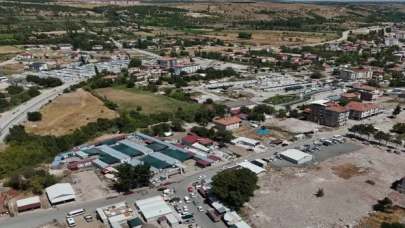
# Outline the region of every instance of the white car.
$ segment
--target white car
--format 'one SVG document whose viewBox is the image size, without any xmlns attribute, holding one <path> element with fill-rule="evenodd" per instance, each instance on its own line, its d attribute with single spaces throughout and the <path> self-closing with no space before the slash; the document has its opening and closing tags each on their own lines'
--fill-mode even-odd
<svg viewBox="0 0 405 228">
<path fill-rule="evenodd" d="M 227 166 L 223 166 L 222 168 L 221 166 L 221 170 L 223 170 L 227 169 Z"/>
<path fill-rule="evenodd" d="M 194 187 L 197 189 L 199 189 L 203 186 L 199 184 L 198 184 Z"/>
<path fill-rule="evenodd" d="M 183 210 L 184 212 L 188 212 L 188 207 L 187 206 L 183 206 Z"/>
<path fill-rule="evenodd" d="M 203 211 L 203 207 L 202 206 L 198 206 L 197 208 L 199 212 L 202 212 Z"/>
<path fill-rule="evenodd" d="M 193 192 L 191 192 L 190 195 L 191 198 L 195 198 L 196 196 L 197 195 Z"/>
<path fill-rule="evenodd" d="M 180 213 L 180 216 L 184 216 L 189 214 L 189 212 L 184 212 Z"/>
</svg>

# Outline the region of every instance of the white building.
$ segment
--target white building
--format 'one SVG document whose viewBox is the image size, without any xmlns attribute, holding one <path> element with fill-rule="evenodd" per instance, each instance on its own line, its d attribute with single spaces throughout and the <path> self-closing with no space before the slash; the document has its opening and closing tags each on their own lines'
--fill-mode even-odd
<svg viewBox="0 0 405 228">
<path fill-rule="evenodd" d="M 73 48 L 71 44 L 59 44 L 58 46 L 60 50 L 71 50 Z"/>
<path fill-rule="evenodd" d="M 260 141 L 255 140 L 245 137 L 239 137 L 235 139 L 230 142 L 235 145 L 240 144 L 242 144 L 250 146 L 256 146 L 260 145 Z"/>
<path fill-rule="evenodd" d="M 59 183 L 54 185 L 53 185 L 45 189 L 48 198 L 52 205 L 57 204 L 63 203 L 76 200 L 75 199 L 75 193 L 70 183 Z"/>
<path fill-rule="evenodd" d="M 311 162 L 313 159 L 313 155 L 308 154 L 303 152 L 299 150 L 293 149 L 288 149 L 280 154 L 284 159 L 296 164 L 303 164 L 309 162 Z"/>
<path fill-rule="evenodd" d="M 215 126 L 219 129 L 230 130 L 238 129 L 238 128 L 242 126 L 242 120 L 239 118 L 235 116 L 232 117 L 224 118 L 223 118 L 215 120 L 214 121 Z"/>
<path fill-rule="evenodd" d="M 38 62 L 34 62 L 36 63 L 31 64 L 30 69 L 36 71 L 41 71 L 48 70 L 48 67 L 46 63 Z"/>
<path fill-rule="evenodd" d="M 157 62 L 161 67 L 166 68 L 173 68 L 176 64 L 177 66 L 177 60 L 176 58 L 168 57 L 161 57 L 157 59 Z"/>
<path fill-rule="evenodd" d="M 340 71 L 340 78 L 342 78 L 344 80 L 355 80 L 365 78 L 371 78 L 373 74 L 373 71 L 370 69 L 362 69 L 352 70 L 345 68 Z"/>
<path fill-rule="evenodd" d="M 116 204 L 96 209 L 97 214 L 102 222 L 105 224 L 109 224 L 113 227 L 120 227 L 119 224 L 123 224 L 130 220 L 134 218 L 133 209 L 125 202 L 121 202 Z"/>
<path fill-rule="evenodd" d="M 103 50 L 103 46 L 101 45 L 94 45 L 93 47 L 92 45 L 92 50 Z"/>
<path fill-rule="evenodd" d="M 352 101 L 345 106 L 348 110 L 350 110 L 349 118 L 357 120 L 359 120 L 375 115 L 379 113 L 379 109 L 378 109 L 377 105 L 369 103 L 365 103 Z"/>
<path fill-rule="evenodd" d="M 387 37 L 389 38 L 385 38 L 384 41 L 385 45 L 388 46 L 394 46 L 399 44 L 399 43 L 398 39 L 391 37 Z"/>
<path fill-rule="evenodd" d="M 397 39 L 405 39 L 405 31 L 398 31 L 400 30 L 396 31 L 396 35 L 395 35 Z"/>
<path fill-rule="evenodd" d="M 176 65 L 174 65 L 175 73 L 177 75 L 181 75 L 179 74 L 183 71 L 187 73 L 193 73 L 200 69 L 200 65 L 193 62 L 183 61 Z"/>
<path fill-rule="evenodd" d="M 161 196 L 156 196 L 154 197 L 153 197 L 136 201 L 135 204 L 146 221 L 147 222 L 149 222 L 156 221 L 159 217 L 167 215 L 172 214 L 172 210 L 171 209 L 166 203 Z"/>
</svg>

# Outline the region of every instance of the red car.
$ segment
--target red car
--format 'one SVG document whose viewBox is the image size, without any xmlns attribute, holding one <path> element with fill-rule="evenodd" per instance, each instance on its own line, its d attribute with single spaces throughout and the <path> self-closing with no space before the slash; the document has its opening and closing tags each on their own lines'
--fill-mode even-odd
<svg viewBox="0 0 405 228">
<path fill-rule="evenodd" d="M 193 187 L 191 186 L 189 186 L 188 189 L 189 192 L 193 192 Z"/>
<path fill-rule="evenodd" d="M 135 193 L 131 190 L 124 192 L 123 195 L 129 195 Z"/>
</svg>

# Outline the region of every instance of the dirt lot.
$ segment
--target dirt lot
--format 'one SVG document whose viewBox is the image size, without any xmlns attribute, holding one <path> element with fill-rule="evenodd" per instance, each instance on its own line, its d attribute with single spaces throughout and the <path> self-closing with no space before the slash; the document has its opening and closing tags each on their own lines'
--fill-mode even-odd
<svg viewBox="0 0 405 228">
<path fill-rule="evenodd" d="M 13 46 L 0 46 L 0 54 L 7 53 L 19 53 L 25 51 L 23 50 Z"/>
<path fill-rule="evenodd" d="M 80 89 L 72 93 L 63 94 L 50 103 L 41 108 L 40 112 L 42 113 L 43 117 L 42 121 L 36 122 L 29 122 L 25 124 L 26 132 L 44 135 L 61 135 L 69 133 L 75 129 L 84 125 L 90 122 L 94 122 L 99 118 L 104 118 L 111 119 L 118 115 L 117 113 L 105 107 L 101 101 L 84 90 Z"/>
<path fill-rule="evenodd" d="M 389 189 L 393 182 L 404 176 L 405 168 L 403 164 L 405 160 L 405 154 L 397 155 L 391 154 L 372 147 L 367 147 L 356 152 L 332 158 L 315 167 L 307 168 L 270 168 L 267 175 L 261 178 L 259 182 L 260 188 L 244 209 L 252 223 L 257 227 L 288 227 L 292 228 L 309 227 L 343 227 L 348 224 L 355 225 L 372 210 L 372 206 L 377 200 L 386 196 L 394 190 Z M 325 193 L 324 197 L 318 198 L 314 195 L 320 187 Z M 366 180 L 374 181 L 375 185 L 367 184 Z"/>
<path fill-rule="evenodd" d="M 142 107 L 142 113 L 156 113 L 162 111 L 173 111 L 180 107 L 184 108 L 191 105 L 189 103 L 178 101 L 174 99 L 161 95 L 157 95 L 146 91 L 142 91 L 134 89 L 130 89 L 124 90 L 125 89 L 107 88 L 97 89 L 96 91 L 103 96 L 105 96 L 110 100 L 116 102 L 120 108 L 136 110 L 138 105 Z"/>
<path fill-rule="evenodd" d="M 327 128 L 319 125 L 315 123 L 307 121 L 304 121 L 292 118 L 288 118 L 290 119 L 279 120 L 281 119 L 269 119 L 265 121 L 264 125 L 278 127 L 283 129 L 287 131 L 298 133 L 298 134 L 302 132 L 312 131 L 315 129 L 323 129 L 327 130 Z"/>
<path fill-rule="evenodd" d="M 98 172 L 99 174 L 99 170 L 96 171 L 92 170 L 88 170 L 86 171 L 81 171 L 72 173 L 71 178 L 71 182 L 77 196 L 76 201 L 90 201 L 105 198 L 111 196 L 115 196 L 117 193 L 111 190 L 107 185 L 107 180 L 101 180 L 99 176 L 95 173 Z"/>
</svg>

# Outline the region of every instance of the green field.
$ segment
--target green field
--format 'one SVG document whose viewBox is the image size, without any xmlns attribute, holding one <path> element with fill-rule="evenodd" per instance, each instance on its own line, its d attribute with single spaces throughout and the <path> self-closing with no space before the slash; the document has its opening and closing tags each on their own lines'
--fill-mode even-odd
<svg viewBox="0 0 405 228">
<path fill-rule="evenodd" d="M 121 108 L 128 110 L 136 110 L 138 105 L 142 107 L 142 113 L 146 114 L 164 111 L 170 112 L 178 109 L 178 107 L 182 107 L 183 109 L 192 108 L 194 107 L 194 104 L 176 100 L 172 98 L 162 95 L 158 95 L 147 91 L 143 91 L 138 89 L 132 88 L 127 88 L 124 86 L 115 86 L 117 87 L 97 89 L 96 92 L 101 95 L 114 102 Z"/>
<path fill-rule="evenodd" d="M 276 105 L 282 104 L 294 101 L 299 99 L 300 98 L 299 96 L 294 94 L 289 94 L 291 95 L 277 95 L 273 97 L 267 99 L 263 101 L 263 102 L 271 104 Z"/>
<path fill-rule="evenodd" d="M 12 39 L 13 38 L 13 34 L 9 34 L 5 33 L 7 34 L 0 34 L 0 39 Z"/>
</svg>

